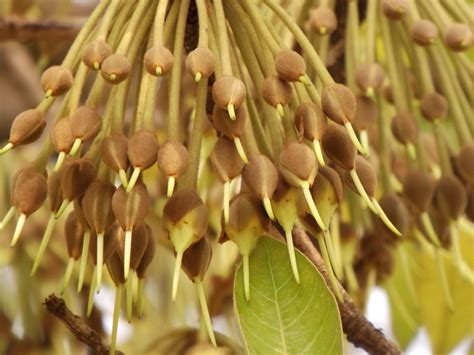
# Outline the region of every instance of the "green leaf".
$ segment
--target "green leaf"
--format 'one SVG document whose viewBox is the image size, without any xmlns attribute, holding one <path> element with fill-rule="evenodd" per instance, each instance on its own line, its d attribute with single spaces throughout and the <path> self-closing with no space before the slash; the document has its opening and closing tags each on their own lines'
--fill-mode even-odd
<svg viewBox="0 0 474 355">
<path fill-rule="evenodd" d="M 234 306 L 249 354 L 342 354 L 342 329 L 338 308 L 334 297 L 328 288 L 322 276 L 306 257 L 297 251 L 296 255 L 301 281 L 300 286 L 295 281 L 290 264 L 286 245 L 272 238 L 263 237 L 250 257 L 250 301 L 246 302 L 244 294 L 242 265 L 238 268 L 235 279 L 234 292 Z"/>
</svg>

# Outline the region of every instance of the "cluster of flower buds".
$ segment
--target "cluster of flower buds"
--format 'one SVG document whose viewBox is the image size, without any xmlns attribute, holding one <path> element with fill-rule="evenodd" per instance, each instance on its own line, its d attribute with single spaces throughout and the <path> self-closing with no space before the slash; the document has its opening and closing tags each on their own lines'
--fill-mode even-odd
<svg viewBox="0 0 474 355">
<path fill-rule="evenodd" d="M 62 290 L 66 288 L 79 261 L 78 292 L 85 282 L 90 285 L 88 313 L 92 310 L 94 293 L 100 291 L 104 264 L 117 290 L 112 341 L 114 350 L 123 288 L 126 292 L 127 316 L 130 321 L 134 299 L 139 317 L 143 311 L 144 278 L 155 253 L 155 235 L 166 235 L 176 256 L 170 298 L 176 300 L 181 269 L 196 286 L 203 317 L 211 344 L 216 345 L 203 285 L 213 253 L 220 243 L 230 240 L 240 250 L 246 300 L 250 301 L 249 257 L 261 238 L 276 237 L 286 242 L 296 286 L 301 283 L 291 232 L 300 226 L 317 241 L 337 297 L 342 300 L 337 280 L 345 283 L 351 292 L 369 283 L 357 275 L 375 271 L 378 281 L 391 272 L 387 260 L 402 238 L 414 235 L 429 240 L 436 250 L 451 249 L 461 273 L 466 268 L 460 256 L 457 226 L 461 219 L 474 220 L 474 133 L 472 80 L 474 68 L 464 52 L 472 46 L 474 37 L 463 13 L 438 1 L 368 0 L 364 17 L 359 17 L 357 1 L 349 1 L 342 28 L 329 0 L 294 19 L 274 0 L 263 0 L 258 5 L 252 0 L 173 1 L 161 0 L 103 0 L 96 8 L 74 42 L 62 64 L 47 68 L 40 81 L 46 96 L 39 105 L 18 115 L 12 125 L 8 142 L 0 151 L 0 156 L 38 140 L 45 129 L 53 102 L 65 95 L 38 156 L 11 180 L 11 207 L 0 225 L 1 230 L 18 214 L 12 245 L 18 241 L 26 220 L 48 200 L 50 215 L 31 274 L 40 267 L 56 223 L 68 211 L 64 226 L 68 259 Z M 346 30 L 344 69 L 338 63 L 328 72 L 330 35 Z M 191 16 L 198 17 L 198 44 L 191 41 L 185 27 Z M 341 249 L 349 239 L 358 251 L 349 258 L 341 259 Z M 279 23 L 278 28 L 266 20 L 263 8 Z M 344 84 L 335 82 L 336 75 L 345 70 Z M 93 280 L 86 280 L 86 269 L 93 267 Z M 446 302 L 453 304 L 445 281 Z M 221 222 L 210 224 L 216 210 Z M 94 79 L 89 91 L 85 79 Z M 360 23 L 366 22 L 365 31 L 359 31 Z M 190 41 L 195 48 L 185 53 Z"/>
</svg>

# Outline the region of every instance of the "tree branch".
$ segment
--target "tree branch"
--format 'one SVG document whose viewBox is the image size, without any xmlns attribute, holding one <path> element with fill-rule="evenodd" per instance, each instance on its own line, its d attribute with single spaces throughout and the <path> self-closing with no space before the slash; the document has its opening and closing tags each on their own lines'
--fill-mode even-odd
<svg viewBox="0 0 474 355">
<path fill-rule="evenodd" d="M 349 294 L 345 291 L 343 287 L 339 285 L 344 302 L 339 304 L 339 308 L 341 316 L 344 333 L 347 335 L 347 339 L 357 347 L 361 348 L 372 354 L 401 354 L 401 352 L 395 344 L 384 336 L 382 332 L 373 326 L 364 316 L 352 300 Z M 307 256 L 325 278 L 328 287 L 332 289 L 323 259 L 311 241 L 308 235 L 302 229 L 295 229 L 293 233 L 294 241 L 297 248 Z"/>
<path fill-rule="evenodd" d="M 15 16 L 10 16 L 6 17 L 0 17 L 0 41 L 14 39 L 19 41 L 42 40 L 52 41 L 53 40 L 69 40 L 75 38 L 82 26 L 82 23 L 72 22 L 66 22 L 55 20 L 35 21 L 23 19 Z"/>
<path fill-rule="evenodd" d="M 99 334 L 89 327 L 83 319 L 77 316 L 70 311 L 62 298 L 58 298 L 54 293 L 47 297 L 44 303 L 43 303 L 48 311 L 64 323 L 67 327 L 76 337 L 80 341 L 88 346 L 92 350 L 94 354 L 101 354 L 105 355 L 110 353 L 110 347 L 104 343 Z M 123 354 L 122 352 L 117 351 L 116 354 Z"/>
</svg>

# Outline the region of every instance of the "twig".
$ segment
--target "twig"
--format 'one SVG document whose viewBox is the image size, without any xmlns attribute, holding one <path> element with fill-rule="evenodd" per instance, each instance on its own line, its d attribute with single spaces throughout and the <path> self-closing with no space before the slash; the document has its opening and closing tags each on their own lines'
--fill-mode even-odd
<svg viewBox="0 0 474 355">
<path fill-rule="evenodd" d="M 64 323 L 68 328 L 76 337 L 79 340 L 88 346 L 92 350 L 94 354 L 110 354 L 110 347 L 104 343 L 99 334 L 89 327 L 83 319 L 77 316 L 70 311 L 62 298 L 58 298 L 54 293 L 47 297 L 44 303 L 48 311 Z M 115 354 L 124 354 L 118 351 L 117 350 Z"/>
<path fill-rule="evenodd" d="M 20 41 L 41 40 L 45 40 L 49 41 L 56 40 L 67 40 L 75 38 L 82 26 L 82 23 L 53 20 L 36 21 L 28 20 L 13 16 L 6 17 L 0 17 L 0 41 L 3 41 L 13 39 Z"/>
<path fill-rule="evenodd" d="M 339 285 L 344 302 L 339 304 L 339 308 L 344 332 L 347 336 L 348 341 L 372 354 L 401 354 L 401 352 L 395 344 L 385 337 L 381 331 L 373 326 L 364 316 L 352 300 L 349 294 L 345 291 L 343 287 Z M 300 229 L 296 229 L 293 233 L 294 241 L 296 247 L 307 256 L 325 278 L 328 287 L 332 288 L 322 257 L 317 250 L 306 233 Z"/>
</svg>

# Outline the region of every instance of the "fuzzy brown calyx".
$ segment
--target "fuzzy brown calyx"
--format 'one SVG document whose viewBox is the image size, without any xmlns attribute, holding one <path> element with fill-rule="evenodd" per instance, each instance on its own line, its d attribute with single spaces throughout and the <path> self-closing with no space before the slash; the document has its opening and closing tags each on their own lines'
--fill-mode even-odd
<svg viewBox="0 0 474 355">
<path fill-rule="evenodd" d="M 394 136 L 398 142 L 402 144 L 406 144 L 410 143 L 413 144 L 417 141 L 419 133 L 415 118 L 412 113 L 405 111 L 396 114 L 393 118 L 391 122 L 391 129 Z"/>
<path fill-rule="evenodd" d="M 195 190 L 189 189 L 184 189 L 176 192 L 167 202 L 164 208 L 163 212 L 163 216 L 168 219 L 172 223 L 177 223 L 183 219 L 188 214 L 196 210 L 200 216 L 207 220 L 207 208 L 206 206 Z M 202 235 L 207 227 L 207 223 L 206 221 L 206 225 L 200 228 L 201 234 Z"/>
<path fill-rule="evenodd" d="M 474 185 L 474 142 L 472 142 L 463 146 L 460 150 L 457 157 L 457 163 L 458 169 L 462 177 L 469 182 Z"/>
<path fill-rule="evenodd" d="M 250 155 L 249 162 L 244 168 L 242 174 L 243 181 L 252 193 L 261 199 L 265 197 L 271 198 L 277 186 L 278 180 L 278 171 L 270 159 L 264 155 Z"/>
<path fill-rule="evenodd" d="M 294 82 L 299 81 L 301 77 L 305 75 L 306 71 L 306 64 L 303 58 L 300 54 L 295 51 L 291 50 L 283 50 L 276 54 L 275 59 L 275 68 L 277 72 L 279 77 L 285 81 L 290 82 Z"/>
<path fill-rule="evenodd" d="M 169 177 L 172 176 L 177 178 L 183 174 L 187 167 L 189 162 L 189 154 L 185 146 L 178 142 L 165 142 L 158 150 L 157 160 L 159 168 Z"/>
<path fill-rule="evenodd" d="M 424 95 L 421 99 L 420 104 L 420 108 L 424 118 L 429 121 L 433 121 L 445 118 L 447 114 L 448 110 L 448 103 L 444 96 L 436 92 L 431 92 Z"/>
<path fill-rule="evenodd" d="M 374 197 L 377 185 L 377 176 L 375 171 L 372 165 L 366 159 L 359 155 L 357 155 L 355 159 L 355 169 L 356 173 L 360 180 L 364 189 L 369 197 Z M 359 193 L 353 181 L 353 179 L 347 171 L 344 176 L 344 181 L 348 187 L 356 193 Z"/>
<path fill-rule="evenodd" d="M 287 105 L 290 99 L 293 92 L 291 85 L 286 81 L 276 75 L 271 75 L 266 78 L 263 82 L 261 92 L 264 99 L 268 104 L 274 107 L 280 105 L 284 106 Z"/>
<path fill-rule="evenodd" d="M 407 233 L 410 226 L 410 215 L 402 199 L 395 194 L 391 194 L 383 197 L 379 200 L 379 204 L 389 219 L 400 233 L 404 235 Z M 374 215 L 373 222 L 376 229 L 380 231 L 384 234 L 391 237 L 397 236 L 383 223 L 381 219 Z M 395 240 L 391 238 L 390 240 Z"/>
<path fill-rule="evenodd" d="M 356 110 L 356 100 L 354 95 L 348 87 L 342 84 L 334 83 L 325 87 L 322 92 L 321 103 L 322 108 L 327 117 L 336 123 L 342 125 L 353 120 Z"/>
<path fill-rule="evenodd" d="M 357 84 L 362 91 L 367 94 L 370 94 L 372 90 L 376 90 L 381 88 L 383 84 L 385 78 L 385 74 L 383 68 L 377 63 L 365 63 L 359 65 L 356 70 L 355 79 Z"/>
<path fill-rule="evenodd" d="M 109 257 L 106 262 L 108 271 L 115 286 L 117 287 L 121 285 L 125 284 L 126 281 L 124 273 L 124 269 L 123 262 L 119 255 L 119 251 L 116 249 Z"/>
<path fill-rule="evenodd" d="M 170 72 L 174 62 L 174 57 L 170 50 L 163 46 L 153 46 L 145 52 L 144 61 L 143 60 L 144 66 L 148 73 L 155 76 L 162 76 L 167 74 Z"/>
<path fill-rule="evenodd" d="M 431 204 L 436 186 L 436 180 L 429 174 L 417 169 L 412 169 L 407 172 L 403 182 L 403 194 L 410 207 L 415 211 L 419 213 L 427 211 L 430 204 Z"/>
<path fill-rule="evenodd" d="M 357 132 L 358 131 L 367 130 L 371 127 L 377 124 L 379 111 L 376 102 L 371 98 L 365 95 L 357 95 L 356 100 L 357 106 L 355 115 L 352 124 Z"/>
<path fill-rule="evenodd" d="M 71 158 L 64 164 L 61 175 L 61 187 L 63 198 L 69 201 L 72 201 L 83 196 L 89 186 L 96 179 L 97 171 L 94 164 L 87 158 Z"/>
<path fill-rule="evenodd" d="M 80 198 L 73 201 L 75 202 L 73 203 L 75 215 L 78 221 L 82 226 L 84 230 L 85 230 L 89 229 L 89 225 L 86 218 L 84 214 L 84 211 L 82 205 L 82 199 Z"/>
<path fill-rule="evenodd" d="M 115 217 L 120 227 L 126 231 L 131 231 L 142 224 L 143 224 L 145 218 L 148 213 L 150 206 L 150 198 L 145 184 L 140 179 L 135 185 L 131 191 L 127 193 L 123 186 L 117 189 L 113 195 L 112 200 L 112 209 Z"/>
<path fill-rule="evenodd" d="M 211 164 L 216 174 L 221 181 L 224 182 L 228 181 L 234 178 L 240 174 L 244 166 L 244 163 L 240 157 L 234 143 L 229 139 L 223 136 L 217 140 L 211 153 L 210 158 Z"/>
<path fill-rule="evenodd" d="M 316 139 L 316 140 L 320 140 L 323 136 L 327 128 L 328 123 L 325 115 L 320 106 L 313 103 L 308 102 L 304 103 L 301 103 L 296 110 L 294 116 L 294 121 L 297 131 L 307 139 L 312 141 Z"/>
<path fill-rule="evenodd" d="M 61 66 L 56 65 L 48 68 L 42 75 L 41 80 L 41 84 L 43 89 L 47 96 L 59 96 L 67 92 L 71 88 L 73 81 L 73 76 L 70 70 Z"/>
<path fill-rule="evenodd" d="M 152 166 L 156 162 L 159 145 L 158 140 L 153 132 L 146 130 L 137 131 L 129 138 L 128 143 L 127 153 L 128 159 L 133 167 L 138 168 L 144 170 Z"/>
<path fill-rule="evenodd" d="M 144 278 L 147 270 L 154 258 L 156 251 L 156 245 L 155 241 L 151 227 L 147 224 L 144 225 L 147 229 L 147 245 L 144 253 L 137 268 L 136 269 L 137 275 L 140 279 Z"/>
<path fill-rule="evenodd" d="M 63 152 L 68 153 L 71 149 L 74 142 L 74 138 L 72 134 L 71 127 L 71 121 L 70 116 L 66 116 L 56 121 L 51 128 L 50 133 L 51 140 L 57 152 Z"/>
<path fill-rule="evenodd" d="M 84 236 L 84 229 L 77 217 L 75 212 L 73 210 L 68 216 L 65 222 L 64 227 L 64 232 L 68 254 L 69 257 L 77 261 L 81 256 L 82 252 L 82 248 Z"/>
<path fill-rule="evenodd" d="M 334 124 L 330 124 L 322 140 L 322 146 L 325 153 L 338 167 L 348 171 L 352 170 L 355 166 L 355 159 L 357 152 L 356 147 L 352 143 L 349 136 L 343 126 Z"/>
<path fill-rule="evenodd" d="M 14 177 L 11 192 L 11 204 L 16 208 L 18 212 L 27 216 L 33 213 L 40 208 L 46 199 L 48 190 L 47 181 L 45 174 L 41 174 L 29 166 L 20 170 Z"/>
<path fill-rule="evenodd" d="M 212 96 L 216 106 L 223 109 L 228 109 L 228 105 L 233 105 L 235 109 L 239 108 L 243 103 L 245 99 L 246 93 L 246 89 L 244 83 L 239 79 L 235 77 L 228 75 L 223 75 L 217 79 L 214 83 L 212 87 Z"/>
<path fill-rule="evenodd" d="M 187 55 L 185 63 L 185 67 L 188 73 L 193 76 L 194 79 L 206 78 L 210 77 L 214 72 L 215 66 L 215 56 L 213 52 L 209 49 L 205 47 L 198 47 Z"/>
<path fill-rule="evenodd" d="M 384 15 L 388 18 L 392 20 L 401 20 L 405 15 L 408 11 L 408 0 L 383 0 L 382 4 L 382 8 Z"/>
<path fill-rule="evenodd" d="M 474 36 L 472 31 L 470 27 L 463 23 L 451 23 L 447 28 L 444 37 L 444 42 L 448 48 L 456 52 L 460 52 L 466 50 L 473 45 L 474 41 Z"/>
<path fill-rule="evenodd" d="M 100 115 L 96 108 L 88 106 L 80 106 L 70 117 L 71 133 L 75 139 L 79 139 L 84 142 L 85 142 L 95 137 L 99 132 L 102 124 Z"/>
<path fill-rule="evenodd" d="M 124 54 L 118 53 L 114 53 L 106 58 L 103 62 L 101 66 L 101 74 L 104 79 L 108 82 L 112 84 L 117 84 L 123 81 L 127 78 L 130 73 L 131 69 L 131 65 L 128 59 Z"/>
<path fill-rule="evenodd" d="M 112 48 L 105 41 L 101 40 L 95 40 L 88 43 L 84 48 L 82 54 L 82 60 L 85 65 L 92 70 L 99 70 L 104 60 L 113 54 Z"/>
<path fill-rule="evenodd" d="M 28 144 L 37 140 L 41 135 L 47 123 L 42 112 L 36 109 L 30 109 L 23 112 L 16 116 L 11 126 L 10 131 L 9 142 L 15 146 Z"/>
<path fill-rule="evenodd" d="M 121 133 L 112 133 L 109 137 L 105 138 L 102 144 L 101 151 L 101 155 L 102 159 L 107 166 L 111 169 L 117 173 L 121 170 L 127 170 L 130 164 L 127 153 L 128 149 L 128 139 Z"/>
<path fill-rule="evenodd" d="M 321 35 L 329 35 L 333 33 L 336 29 L 338 25 L 337 18 L 333 10 L 325 6 L 321 6 L 311 11 L 309 22 L 310 28 L 318 34 Z"/>
<path fill-rule="evenodd" d="M 148 229 L 146 224 L 142 224 L 137 228 L 133 230 L 132 235 L 132 240 L 130 256 L 130 269 L 136 270 L 140 264 L 145 252 L 148 245 Z M 124 256 L 125 246 L 125 231 L 120 228 L 117 231 L 117 250 L 118 254 L 122 261 Z"/>
<path fill-rule="evenodd" d="M 190 280 L 194 281 L 196 279 L 203 280 L 206 273 L 209 267 L 212 256 L 212 248 L 208 238 L 204 237 L 194 244 L 185 251 L 183 255 L 182 268 Z"/>
<path fill-rule="evenodd" d="M 48 198 L 50 211 L 54 212 L 58 211 L 62 203 L 63 199 L 63 193 L 61 188 L 62 172 L 63 174 L 64 164 L 62 169 L 57 172 L 54 172 L 48 176 L 47 186 L 48 188 L 47 192 L 48 194 Z M 66 164 L 68 160 L 67 158 Z"/>
<path fill-rule="evenodd" d="M 88 225 L 91 230 L 98 234 L 104 233 L 110 225 L 112 225 L 115 219 L 112 210 L 112 197 L 116 190 L 114 185 L 107 181 L 97 180 L 90 185 L 83 196 L 81 204 L 84 215 Z"/>
<path fill-rule="evenodd" d="M 447 175 L 441 177 L 437 184 L 434 196 L 434 204 L 443 215 L 447 218 L 455 220 L 462 216 L 467 206 L 468 201 L 467 200 L 466 191 L 463 185 L 459 179 L 453 175 Z"/>
<path fill-rule="evenodd" d="M 242 106 L 235 110 L 235 116 L 234 120 L 230 119 L 228 111 L 220 108 L 214 105 L 213 116 L 213 123 L 217 131 L 225 136 L 230 139 L 239 138 L 243 135 L 246 121 L 247 119 L 247 112 L 244 106 Z"/>
<path fill-rule="evenodd" d="M 410 32 L 411 37 L 415 43 L 421 46 L 427 46 L 432 44 L 439 33 L 437 28 L 435 24 L 431 21 L 426 19 L 418 19 L 413 22 Z"/>
<path fill-rule="evenodd" d="M 288 184 L 295 187 L 301 187 L 303 182 L 307 182 L 311 186 L 318 171 L 318 163 L 312 149 L 302 142 L 290 142 L 284 146 L 280 154 L 278 167 L 280 172 Z"/>
</svg>

